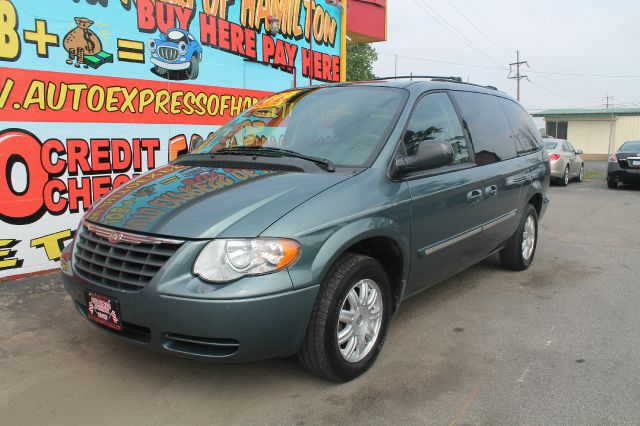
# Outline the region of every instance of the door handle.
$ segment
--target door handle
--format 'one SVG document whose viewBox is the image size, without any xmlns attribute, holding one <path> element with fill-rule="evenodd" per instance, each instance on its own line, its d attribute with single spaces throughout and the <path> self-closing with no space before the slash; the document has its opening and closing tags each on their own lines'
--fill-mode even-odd
<svg viewBox="0 0 640 426">
<path fill-rule="evenodd" d="M 467 201 L 471 203 L 474 203 L 480 201 L 482 197 L 482 192 L 480 189 L 476 189 L 471 191 L 467 194 Z"/>
<path fill-rule="evenodd" d="M 497 195 L 498 189 L 497 185 L 490 185 L 485 188 L 485 195 L 487 198 L 491 198 Z"/>
</svg>

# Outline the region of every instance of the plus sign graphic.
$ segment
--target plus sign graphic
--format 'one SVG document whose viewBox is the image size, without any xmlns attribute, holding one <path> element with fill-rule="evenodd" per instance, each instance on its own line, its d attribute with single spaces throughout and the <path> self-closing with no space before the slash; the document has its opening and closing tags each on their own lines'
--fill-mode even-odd
<svg viewBox="0 0 640 426">
<path fill-rule="evenodd" d="M 35 31 L 24 30 L 24 41 L 28 43 L 35 44 L 37 47 L 37 53 L 38 57 L 45 58 L 49 58 L 49 46 L 59 47 L 59 37 L 55 34 L 48 33 L 47 28 L 47 22 L 43 20 L 37 19 L 35 20 L 36 26 Z"/>
</svg>

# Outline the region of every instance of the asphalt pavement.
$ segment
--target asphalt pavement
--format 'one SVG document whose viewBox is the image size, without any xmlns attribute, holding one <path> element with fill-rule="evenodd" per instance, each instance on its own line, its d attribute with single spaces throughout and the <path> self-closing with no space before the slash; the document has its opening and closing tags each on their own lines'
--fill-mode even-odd
<svg viewBox="0 0 640 426">
<path fill-rule="evenodd" d="M 503 271 L 494 257 L 404 302 L 392 323 L 383 352 L 374 367 L 362 377 L 341 386 L 308 375 L 297 363 L 283 359 L 243 365 L 215 365 L 152 353 L 120 341 L 88 324 L 74 309 L 56 274 L 0 284 L 0 425 L 175 425 L 201 424 L 214 425 L 417 424 L 555 425 L 640 424 L 640 189 L 608 190 L 600 175 L 591 181 L 550 188 L 551 204 L 541 226 L 537 256 L 531 268 L 523 272 Z"/>
</svg>

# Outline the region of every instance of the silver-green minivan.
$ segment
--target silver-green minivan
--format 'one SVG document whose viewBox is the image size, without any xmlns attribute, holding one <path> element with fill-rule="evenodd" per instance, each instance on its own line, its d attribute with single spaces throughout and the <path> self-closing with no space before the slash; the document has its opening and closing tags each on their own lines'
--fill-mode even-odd
<svg viewBox="0 0 640 426">
<path fill-rule="evenodd" d="M 95 325 L 143 347 L 179 355 L 222 362 L 238 362 L 297 355 L 301 363 L 316 375 L 345 382 L 367 371 L 381 351 L 391 317 L 403 300 L 498 252 L 505 267 L 523 270 L 533 261 L 538 235 L 538 222 L 546 210 L 550 163 L 539 135 L 528 114 L 516 101 L 495 90 L 444 78 L 419 81 L 387 80 L 296 89 L 270 96 L 190 148 L 189 153 L 114 190 L 93 205 L 80 224 L 72 244 L 64 250 L 61 263 L 67 289 L 78 311 Z"/>
</svg>

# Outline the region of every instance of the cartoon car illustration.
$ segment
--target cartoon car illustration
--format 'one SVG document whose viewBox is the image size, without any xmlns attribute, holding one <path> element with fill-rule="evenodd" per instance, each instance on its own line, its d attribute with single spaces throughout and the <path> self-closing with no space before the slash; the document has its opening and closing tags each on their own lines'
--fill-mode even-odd
<svg viewBox="0 0 640 426">
<path fill-rule="evenodd" d="M 188 31 L 178 28 L 168 29 L 167 34 L 160 34 L 159 39 L 151 39 L 148 44 L 149 49 L 151 53 L 151 61 L 154 65 L 154 71 L 161 76 L 165 76 L 170 71 L 180 71 L 184 70 L 187 78 L 192 80 L 197 78 L 199 73 L 199 64 L 202 60 L 203 54 L 203 49 L 201 45 Z"/>
</svg>

